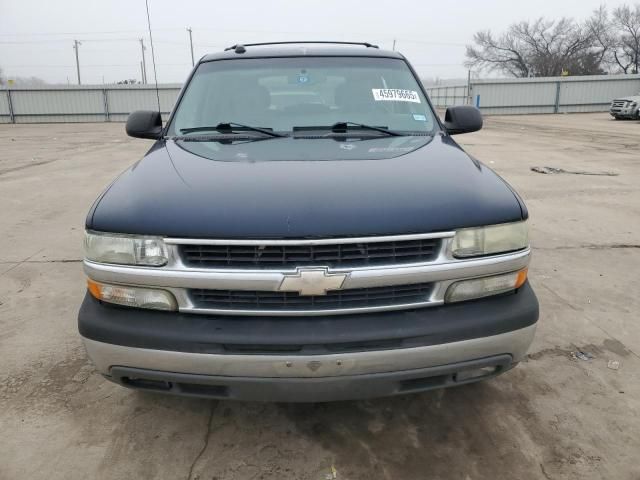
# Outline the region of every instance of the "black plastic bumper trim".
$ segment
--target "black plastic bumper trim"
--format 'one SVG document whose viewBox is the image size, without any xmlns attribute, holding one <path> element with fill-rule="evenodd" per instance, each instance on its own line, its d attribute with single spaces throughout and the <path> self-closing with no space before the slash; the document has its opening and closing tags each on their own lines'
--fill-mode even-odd
<svg viewBox="0 0 640 480">
<path fill-rule="evenodd" d="M 539 314 L 538 300 L 527 282 L 516 293 L 449 305 L 411 310 L 351 315 L 300 317 L 229 316 L 186 314 L 119 307 L 102 303 L 87 294 L 79 312 L 78 321 L 80 334 L 88 339 L 121 346 L 194 353 L 233 353 L 240 346 L 245 354 L 259 354 L 268 345 L 268 354 L 277 354 L 280 349 L 283 354 L 325 354 L 339 351 L 364 351 L 391 348 L 407 348 L 441 344 L 496 335 L 524 328 L 536 323 Z"/>
</svg>

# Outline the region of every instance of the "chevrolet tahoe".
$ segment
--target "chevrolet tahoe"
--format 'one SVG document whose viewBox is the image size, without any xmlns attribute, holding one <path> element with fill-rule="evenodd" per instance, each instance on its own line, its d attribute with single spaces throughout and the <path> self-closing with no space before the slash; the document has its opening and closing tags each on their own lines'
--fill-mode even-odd
<svg viewBox="0 0 640 480">
<path fill-rule="evenodd" d="M 534 337 L 539 305 L 527 277 L 530 254 L 526 205 L 507 182 L 457 144 L 453 136 L 481 129 L 481 112 L 473 106 L 451 106 L 440 120 L 412 66 L 403 55 L 371 45 L 328 42 L 283 42 L 275 44 L 244 44 L 202 58 L 194 68 L 165 124 L 157 110 L 131 113 L 125 128 L 130 136 L 155 140 L 148 152 L 122 174 L 96 199 L 86 219 L 84 268 L 89 286 L 78 316 L 79 330 L 88 354 L 101 374 L 122 386 L 148 391 L 222 399 L 319 402 L 413 393 L 489 379 L 507 371 L 523 360 Z"/>
</svg>

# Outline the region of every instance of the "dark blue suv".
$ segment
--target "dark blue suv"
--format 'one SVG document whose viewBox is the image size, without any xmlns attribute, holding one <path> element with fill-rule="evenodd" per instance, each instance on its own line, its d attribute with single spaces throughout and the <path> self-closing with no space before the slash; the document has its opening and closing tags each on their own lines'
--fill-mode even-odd
<svg viewBox="0 0 640 480">
<path fill-rule="evenodd" d="M 451 136 L 482 128 L 480 111 L 470 106 L 450 107 L 440 122 L 414 70 L 402 55 L 367 44 L 300 43 L 239 45 L 201 59 L 193 70 L 165 126 L 158 111 L 132 112 L 126 126 L 128 135 L 157 140 L 147 154 L 116 179 L 97 199 L 86 218 L 85 265 L 89 289 L 79 313 L 79 329 L 90 357 L 104 377 L 128 387 L 183 395 L 273 401 L 330 401 L 417 392 L 487 379 L 511 368 L 527 354 L 538 317 L 538 302 L 526 278 L 530 256 L 526 207 L 516 192 L 492 170 L 463 151 Z"/>
</svg>

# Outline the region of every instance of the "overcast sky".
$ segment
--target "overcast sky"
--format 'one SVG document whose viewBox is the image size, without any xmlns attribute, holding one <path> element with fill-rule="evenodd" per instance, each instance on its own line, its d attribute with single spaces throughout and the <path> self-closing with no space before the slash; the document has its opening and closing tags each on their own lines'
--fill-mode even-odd
<svg viewBox="0 0 640 480">
<path fill-rule="evenodd" d="M 296 1 L 272 0 L 217 1 L 212 0 L 149 0 L 159 82 L 182 82 L 192 68 L 186 27 L 192 27 L 195 58 L 236 43 L 287 40 L 335 40 L 368 41 L 390 49 L 396 38 L 396 48 L 407 56 L 423 77 L 466 78 L 464 66 L 464 44 L 471 42 L 474 31 L 485 29 L 501 32 L 512 22 L 544 16 L 552 18 L 567 16 L 584 19 L 604 0 L 541 0 L 522 2 L 503 0 L 425 1 L 415 0 L 371 1 L 337 0 Z M 138 39 L 144 36 L 147 47 L 148 80 L 152 82 L 151 51 L 149 44 L 144 0 L 0 0 L 0 65 L 6 76 L 38 76 L 51 83 L 77 82 L 73 39 L 81 40 L 79 51 L 82 83 L 107 83 L 128 78 L 140 78 L 141 47 Z M 605 4 L 611 9 L 625 1 L 609 0 Z"/>
</svg>

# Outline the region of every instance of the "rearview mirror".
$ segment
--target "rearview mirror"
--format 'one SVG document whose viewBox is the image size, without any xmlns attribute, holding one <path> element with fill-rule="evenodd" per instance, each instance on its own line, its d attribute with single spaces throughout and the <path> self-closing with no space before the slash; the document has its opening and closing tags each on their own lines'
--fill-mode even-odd
<svg viewBox="0 0 640 480">
<path fill-rule="evenodd" d="M 466 106 L 456 106 L 447 108 L 445 115 L 444 125 L 448 133 L 451 135 L 474 132 L 480 130 L 483 125 L 482 115 L 477 107 L 464 105 Z"/>
<path fill-rule="evenodd" d="M 154 139 L 159 139 L 162 132 L 162 120 L 160 112 L 156 111 L 135 111 L 128 116 L 125 129 L 128 136 L 139 138 Z"/>
</svg>

